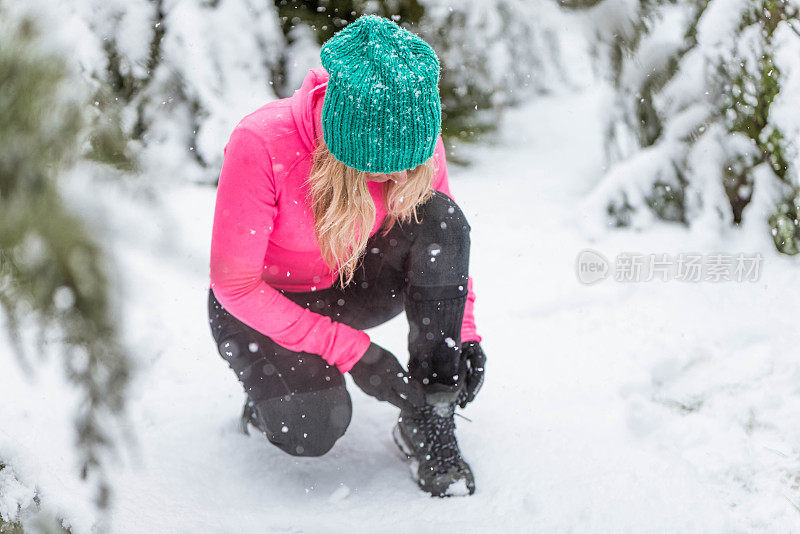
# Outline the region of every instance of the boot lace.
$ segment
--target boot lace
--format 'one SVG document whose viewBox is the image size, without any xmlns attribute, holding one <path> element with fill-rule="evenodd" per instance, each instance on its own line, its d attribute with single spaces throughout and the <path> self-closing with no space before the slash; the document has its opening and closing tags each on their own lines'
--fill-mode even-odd
<svg viewBox="0 0 800 534">
<path fill-rule="evenodd" d="M 455 405 L 439 406 L 426 405 L 420 408 L 414 419 L 416 425 L 420 430 L 428 446 L 428 462 L 437 473 L 446 473 L 449 467 L 457 466 L 460 458 L 460 453 L 455 435 L 455 424 L 454 417 Z"/>
</svg>

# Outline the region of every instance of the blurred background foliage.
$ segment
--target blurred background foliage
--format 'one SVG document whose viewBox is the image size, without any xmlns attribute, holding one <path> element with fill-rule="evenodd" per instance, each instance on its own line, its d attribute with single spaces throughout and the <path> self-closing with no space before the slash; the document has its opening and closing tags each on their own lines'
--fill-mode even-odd
<svg viewBox="0 0 800 534">
<path fill-rule="evenodd" d="M 570 75 L 561 63 L 559 37 L 548 21 L 558 9 L 550 0 L 447 1 L 443 0 L 308 0 L 178 2 L 167 5 L 163 0 L 109 0 L 102 10 L 91 9 L 89 3 L 67 2 L 66 10 L 96 39 L 94 54 L 78 58 L 96 88 L 93 99 L 99 111 L 105 136 L 92 144 L 100 151 L 116 156 L 119 167 L 132 168 L 132 154 L 141 154 L 157 143 L 160 148 L 144 159 L 151 164 L 144 171 L 169 166 L 185 176 L 191 167 L 190 180 L 214 183 L 221 156 L 220 148 L 236 120 L 271 99 L 292 96 L 309 68 L 320 66 L 318 51 L 322 43 L 347 24 L 366 13 L 388 17 L 427 40 L 436 50 L 442 64 L 441 92 L 443 112 L 443 135 L 457 160 L 466 160 L 457 149 L 458 141 L 467 141 L 495 129 L 503 110 L 532 96 L 565 85 Z M 230 26 L 212 23 L 215 19 L 231 21 Z"/>
</svg>

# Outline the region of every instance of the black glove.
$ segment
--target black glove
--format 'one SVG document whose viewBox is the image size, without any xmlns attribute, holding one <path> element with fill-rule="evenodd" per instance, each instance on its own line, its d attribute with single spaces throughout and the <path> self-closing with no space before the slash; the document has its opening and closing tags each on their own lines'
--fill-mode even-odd
<svg viewBox="0 0 800 534">
<path fill-rule="evenodd" d="M 409 378 L 407 373 L 393 354 L 375 343 L 371 343 L 363 357 L 351 368 L 350 373 L 358 387 L 367 394 L 380 400 L 388 402 L 404 410 L 412 410 L 425 404 L 425 398 L 423 388 L 417 381 Z"/>
<path fill-rule="evenodd" d="M 463 409 L 468 403 L 472 402 L 481 388 L 484 381 L 484 370 L 486 357 L 479 343 L 475 341 L 468 341 L 462 344 L 461 353 L 462 361 L 466 366 L 466 376 L 464 389 L 460 399 L 459 406 Z"/>
</svg>

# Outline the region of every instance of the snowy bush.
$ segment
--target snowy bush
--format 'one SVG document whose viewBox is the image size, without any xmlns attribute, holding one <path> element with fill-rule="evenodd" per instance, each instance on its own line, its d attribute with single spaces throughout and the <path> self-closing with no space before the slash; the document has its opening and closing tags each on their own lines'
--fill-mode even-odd
<svg viewBox="0 0 800 534">
<path fill-rule="evenodd" d="M 94 152 L 117 158 L 122 168 L 138 168 L 151 185 L 177 177 L 193 181 L 202 180 L 213 181 L 221 161 L 222 147 L 236 122 L 244 115 L 276 97 L 272 87 L 272 72 L 277 66 L 284 44 L 274 8 L 270 3 L 233 0 L 198 2 L 191 0 L 60 0 L 46 3 L 47 10 L 61 19 L 61 30 L 75 49 L 73 59 L 93 88 L 91 98 L 96 107 L 95 121 L 107 135 L 102 140 L 93 140 Z"/>
<path fill-rule="evenodd" d="M 642 226 L 654 217 L 700 227 L 749 226 L 766 236 L 770 228 L 777 247 L 784 252 L 796 254 L 800 243 L 797 216 L 799 204 L 797 145 L 800 140 L 800 117 L 795 109 L 800 93 L 800 41 L 797 3 L 792 0 L 695 0 L 687 3 L 662 0 L 606 0 L 588 8 L 596 34 L 595 54 L 600 71 L 607 75 L 615 92 L 608 122 L 606 152 L 611 168 L 588 201 L 591 210 L 605 212 L 612 224 Z"/>
</svg>

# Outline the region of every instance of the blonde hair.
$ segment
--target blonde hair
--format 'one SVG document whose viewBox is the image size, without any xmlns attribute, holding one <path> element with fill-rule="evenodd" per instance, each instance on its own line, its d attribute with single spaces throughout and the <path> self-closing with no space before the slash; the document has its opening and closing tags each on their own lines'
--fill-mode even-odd
<svg viewBox="0 0 800 534">
<path fill-rule="evenodd" d="M 307 183 L 308 189 L 307 193 L 312 207 L 315 234 L 326 264 L 338 274 L 339 283 L 342 288 L 351 282 L 367 243 L 376 215 L 376 208 L 368 188 L 368 173 L 349 167 L 335 158 L 320 135 L 313 156 L 313 164 Z M 406 223 L 413 217 L 418 222 L 417 207 L 428 200 L 432 193 L 432 186 L 437 167 L 434 156 L 409 171 L 406 183 L 399 184 L 390 180 L 383 183 L 383 201 L 387 208 L 387 215 L 382 224 L 384 236 L 397 222 Z"/>
</svg>

